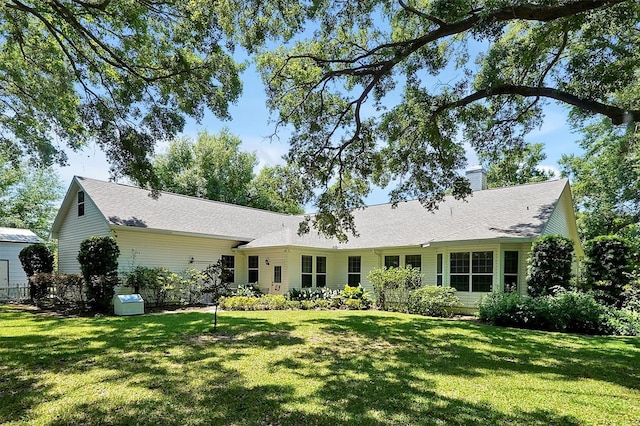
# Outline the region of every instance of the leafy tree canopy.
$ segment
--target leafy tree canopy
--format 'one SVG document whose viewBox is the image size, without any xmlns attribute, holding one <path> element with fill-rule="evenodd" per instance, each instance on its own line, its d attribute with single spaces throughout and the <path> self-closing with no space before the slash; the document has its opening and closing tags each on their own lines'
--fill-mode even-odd
<svg viewBox="0 0 640 426">
<path fill-rule="evenodd" d="M 29 229 L 45 240 L 49 237 L 50 228 L 57 211 L 57 204 L 62 197 L 62 185 L 58 176 L 51 168 L 35 167 L 25 162 L 18 162 L 13 164 L 0 154 L 0 226 Z"/>
<path fill-rule="evenodd" d="M 238 98 L 242 87 L 238 75 L 242 67 L 234 62 L 222 38 L 215 1 L 165 0 L 146 1 L 124 0 L 7 0 L 0 3 L 0 144 L 13 160 L 26 153 L 44 164 L 66 163 L 65 149 L 79 150 L 89 141 L 94 141 L 105 151 L 114 175 L 127 175 L 138 183 L 155 183 L 149 157 L 157 140 L 170 138 L 183 129 L 186 117 L 201 119 L 206 108 L 221 118 L 228 118 L 228 104 Z"/>
<path fill-rule="evenodd" d="M 215 136 L 202 132 L 195 141 L 188 138 L 179 138 L 171 142 L 166 153 L 157 155 L 152 162 L 158 177 L 158 187 L 163 190 L 202 198 L 286 213 L 297 214 L 303 213 L 299 203 L 303 195 L 299 175 L 289 168 L 281 166 L 264 167 L 256 177 L 253 171 L 258 163 L 256 154 L 242 151 L 240 147 L 242 141 L 225 129 Z"/>
<path fill-rule="evenodd" d="M 564 155 L 560 162 L 564 172 L 572 181 L 572 192 L 579 211 L 578 221 L 583 239 L 589 240 L 601 235 L 618 234 L 640 240 L 640 185 L 640 130 L 635 123 L 625 127 L 613 126 L 609 120 L 601 120 L 587 125 L 583 130 L 584 138 L 578 143 L 585 153 L 578 155 Z"/>
<path fill-rule="evenodd" d="M 470 193 L 468 182 L 456 172 L 466 164 L 463 139 L 479 152 L 523 145 L 524 136 L 543 121 L 543 106 L 551 100 L 573 108 L 575 118 L 603 114 L 615 125 L 640 119 L 640 100 L 636 97 L 611 97 L 637 83 L 640 58 L 640 3 L 635 0 L 469 0 L 283 1 L 275 2 L 226 0 L 220 3 L 239 13 L 222 15 L 221 25 L 228 31 L 237 30 L 238 37 L 252 52 L 259 52 L 258 64 L 267 85 L 268 103 L 280 125 L 289 125 L 293 130 L 289 159 L 301 169 L 308 188 L 321 188 L 316 194 L 326 193 L 333 184 L 341 185 L 346 176 L 377 186 L 393 185 L 389 196 L 394 203 L 406 198 L 419 198 L 427 208 L 434 208 L 449 190 L 458 198 Z M 363 197 L 346 192 L 337 198 L 344 202 L 336 207 L 320 196 L 312 197 L 320 212 L 329 213 L 314 218 L 321 231 L 323 219 L 338 224 L 337 234 L 355 231 L 349 207 L 363 205 Z M 268 37 L 284 37 L 285 43 L 281 48 L 261 50 L 262 42 Z"/>
<path fill-rule="evenodd" d="M 543 144 L 539 143 L 527 144 L 523 148 L 517 147 L 493 153 L 489 152 L 482 152 L 478 155 L 487 173 L 487 186 L 490 188 L 510 186 L 536 182 L 541 182 L 556 177 L 553 171 L 540 168 L 540 163 L 546 159 L 546 155 L 543 151 Z"/>
</svg>

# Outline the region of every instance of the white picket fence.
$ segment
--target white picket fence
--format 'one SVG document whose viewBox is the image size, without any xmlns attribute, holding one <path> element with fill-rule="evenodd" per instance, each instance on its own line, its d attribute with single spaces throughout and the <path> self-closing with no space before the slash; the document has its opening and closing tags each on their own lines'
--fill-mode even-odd
<svg viewBox="0 0 640 426">
<path fill-rule="evenodd" d="M 7 286 L 0 286 L 0 301 L 4 302 L 9 301 L 15 301 L 27 299 L 29 298 L 29 285 L 26 283 L 22 283 L 18 284 L 10 284 Z"/>
</svg>

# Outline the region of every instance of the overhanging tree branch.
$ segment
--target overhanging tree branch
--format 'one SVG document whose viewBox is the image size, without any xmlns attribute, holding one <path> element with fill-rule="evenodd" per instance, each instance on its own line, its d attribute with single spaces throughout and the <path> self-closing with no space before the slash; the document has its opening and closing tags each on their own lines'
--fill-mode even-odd
<svg viewBox="0 0 640 426">
<path fill-rule="evenodd" d="M 633 122 L 640 121 L 640 110 L 626 110 L 617 106 L 609 105 L 594 100 L 582 98 L 567 92 L 558 89 L 546 87 L 535 87 L 504 84 L 481 90 L 454 102 L 443 104 L 434 109 L 433 114 L 435 116 L 447 110 L 468 105 L 474 102 L 494 96 L 505 95 L 517 95 L 527 97 L 541 97 L 554 99 L 586 111 L 606 116 L 611 119 L 613 124 L 618 125 L 628 122 Z"/>
</svg>

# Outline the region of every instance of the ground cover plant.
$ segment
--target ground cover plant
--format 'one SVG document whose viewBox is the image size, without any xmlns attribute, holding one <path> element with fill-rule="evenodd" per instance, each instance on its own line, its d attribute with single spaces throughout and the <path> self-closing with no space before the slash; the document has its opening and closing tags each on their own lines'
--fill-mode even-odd
<svg viewBox="0 0 640 426">
<path fill-rule="evenodd" d="M 215 335 L 212 331 L 213 313 L 195 312 L 128 317 L 60 318 L 0 305 L 0 423 L 10 425 L 36 424 L 191 425 L 226 424 L 330 425 L 455 424 L 554 424 L 575 425 L 638 424 L 640 420 L 640 340 L 636 338 L 605 338 L 492 327 L 471 322 L 437 319 L 398 313 L 370 311 L 298 311 L 224 312 Z"/>
</svg>

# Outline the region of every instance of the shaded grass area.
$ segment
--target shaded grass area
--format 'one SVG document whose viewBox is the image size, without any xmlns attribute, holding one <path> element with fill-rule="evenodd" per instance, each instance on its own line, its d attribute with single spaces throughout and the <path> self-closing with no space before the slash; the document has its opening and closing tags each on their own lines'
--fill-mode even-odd
<svg viewBox="0 0 640 426">
<path fill-rule="evenodd" d="M 213 314 L 196 312 L 144 316 L 59 319 L 0 305 L 0 424 L 178 424 L 201 425 L 217 424 L 322 425 L 345 424 L 388 425 L 394 424 L 453 425 L 496 424 L 571 425 L 640 424 L 640 338 L 591 337 L 491 327 L 469 322 L 435 319 L 394 313 L 358 311 L 300 311 L 222 312 L 217 333 L 212 333 Z"/>
</svg>

